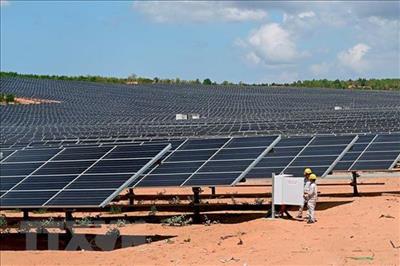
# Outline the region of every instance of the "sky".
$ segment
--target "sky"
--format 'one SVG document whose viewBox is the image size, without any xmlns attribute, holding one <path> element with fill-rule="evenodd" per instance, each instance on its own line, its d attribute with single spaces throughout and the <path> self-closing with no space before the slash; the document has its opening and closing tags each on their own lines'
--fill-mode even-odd
<svg viewBox="0 0 400 266">
<path fill-rule="evenodd" d="M 95 75 L 125 77 L 131 74 L 148 77 L 192 79 L 210 79 L 218 82 L 227 81 L 254 83 L 289 82 L 308 79 L 400 78 L 400 1 L 347 1 L 343 2 L 323 1 L 230 1 L 218 2 L 138 1 L 7 1 L 1 0 L 1 70 L 25 73 L 67 75 Z"/>
</svg>

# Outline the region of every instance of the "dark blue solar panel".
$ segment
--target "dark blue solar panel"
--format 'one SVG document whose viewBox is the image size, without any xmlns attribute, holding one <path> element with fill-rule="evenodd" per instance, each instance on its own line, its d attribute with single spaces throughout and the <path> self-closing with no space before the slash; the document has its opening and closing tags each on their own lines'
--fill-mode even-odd
<svg viewBox="0 0 400 266">
<path fill-rule="evenodd" d="M 157 162 L 171 145 L 155 145 L 99 147 L 88 147 L 68 148 L 58 153 L 51 153 L 53 158 L 49 161 L 41 163 L 1 163 L 1 207 L 36 207 L 69 206 L 79 207 L 88 206 L 97 206 L 110 200 L 128 185 L 129 180 L 137 177 L 152 164 Z M 30 150 L 29 157 L 33 154 L 43 156 L 40 151 L 44 154 L 49 154 L 49 149 L 37 150 Z M 111 159 L 103 159 L 108 155 L 115 151 Z M 140 159 L 125 159 L 137 156 L 141 156 Z M 93 160 L 82 160 L 82 158 L 90 158 Z M 17 177 L 10 177 L 10 175 L 21 175 Z"/>
<path fill-rule="evenodd" d="M 194 139 L 188 140 L 185 144 L 184 143 L 180 149 L 180 150 L 184 150 L 195 149 L 193 150 L 202 149 L 217 149 L 222 147 L 229 139 L 225 138 L 221 139 Z"/>
<path fill-rule="evenodd" d="M 95 163 L 95 161 L 54 161 L 50 162 L 49 162 L 35 172 L 35 175 L 70 175 L 79 174 Z"/>
<path fill-rule="evenodd" d="M 133 174 L 111 174 L 97 175 L 85 174 L 80 176 L 70 185 L 65 189 L 108 189 L 115 189 L 119 187 L 130 178 Z"/>
<path fill-rule="evenodd" d="M 273 148 L 271 152 L 268 153 L 265 157 L 265 158 L 278 157 L 289 157 L 297 155 L 303 148 L 304 147 L 275 147 L 277 148 Z"/>
<path fill-rule="evenodd" d="M 214 161 L 210 161 L 203 166 L 199 169 L 198 173 L 213 172 L 241 172 L 245 170 L 253 161 L 254 160 L 239 160 L 234 162 L 236 163 L 232 163 L 232 161 L 216 161 L 212 160 Z"/>
<path fill-rule="evenodd" d="M 378 136 L 375 141 L 376 142 L 400 142 L 400 134 L 381 134 L 383 135 L 378 135 Z"/>
<path fill-rule="evenodd" d="M 267 143 L 272 143 L 276 138 L 276 136 L 270 136 L 266 137 L 255 137 L 239 138 L 235 138 L 230 141 L 224 148 L 234 148 L 253 147 L 265 147 L 266 142 Z"/>
<path fill-rule="evenodd" d="M 326 174 L 332 166 L 343 153 L 350 143 L 354 138 L 354 136 L 344 136 L 340 137 L 336 136 L 331 136 L 327 137 L 323 136 L 318 136 L 314 138 L 308 137 L 301 137 L 282 139 L 274 148 L 271 152 L 270 152 L 247 174 L 247 178 L 267 178 L 272 176 L 272 173 L 278 174 L 283 173 L 303 176 L 304 167 L 310 167 L 320 175 Z"/>
<path fill-rule="evenodd" d="M 160 186 L 156 182 L 160 182 L 166 186 L 190 186 L 194 184 L 203 186 L 212 185 L 229 185 L 241 178 L 242 174 L 247 172 L 254 161 L 260 157 L 272 143 L 277 141 L 277 136 L 273 137 L 256 137 L 221 139 L 189 140 L 167 158 L 158 166 L 148 173 L 138 182 L 132 184 L 132 186 Z M 213 180 L 217 173 L 219 177 L 219 181 Z M 191 178 L 197 179 L 192 183 Z M 174 177 L 179 174 L 179 178 Z"/>
<path fill-rule="evenodd" d="M 185 186 L 204 186 L 204 184 L 207 184 L 207 186 L 219 186 L 228 185 L 232 183 L 233 182 L 231 181 L 236 179 L 238 175 L 237 173 L 197 173 L 192 176 L 185 184 Z"/>
<path fill-rule="evenodd" d="M 248 174 L 246 177 L 249 178 L 271 178 L 273 173 L 277 174 L 283 171 L 284 167 L 256 167 L 258 168 L 253 168 Z"/>
<path fill-rule="evenodd" d="M 54 195 L 57 191 L 24 191 L 20 192 L 11 192 L 2 195 L 2 198 L 0 198 L 0 206 L 3 207 L 7 206 L 8 207 L 35 207 L 42 206 L 48 199 Z"/>
<path fill-rule="evenodd" d="M 389 169 L 395 165 L 395 162 L 398 158 L 400 154 L 400 134 L 392 134 L 390 135 L 380 135 L 362 136 L 357 142 L 354 148 L 350 151 L 353 156 L 347 155 L 340 162 L 339 166 L 335 167 L 335 170 L 356 171 L 381 170 L 385 170 Z M 357 144 L 363 141 L 365 142 L 362 144 Z"/>
<path fill-rule="evenodd" d="M 214 154 L 217 150 L 192 150 L 188 151 L 182 150 L 180 150 L 175 152 L 169 157 L 168 161 L 172 161 L 170 162 L 176 161 L 180 162 L 181 161 L 204 161 Z"/>
<path fill-rule="evenodd" d="M 312 141 L 310 145 L 313 146 L 322 146 L 335 145 L 333 146 L 340 145 L 346 145 L 351 142 L 354 138 L 354 136 L 344 136 L 320 137 L 318 136 Z"/>
<path fill-rule="evenodd" d="M 77 177 L 76 175 L 70 176 L 60 175 L 62 176 L 36 176 L 34 175 L 27 178 L 20 184 L 16 186 L 13 190 L 13 191 L 18 190 L 23 190 L 27 191 L 32 190 L 58 190 L 63 188 L 64 187 L 75 178 Z"/>
<path fill-rule="evenodd" d="M 1 177 L 6 176 L 25 176 L 30 174 L 35 171 L 38 167 L 42 165 L 44 163 L 2 163 L 0 167 L 0 175 Z"/>
<path fill-rule="evenodd" d="M 187 179 L 191 176 L 191 172 L 186 174 L 174 174 L 170 175 L 164 174 L 155 174 L 147 175 L 146 178 L 142 179 L 139 184 L 138 187 L 158 187 L 175 186 L 175 187 L 179 186 Z M 135 182 L 130 185 L 132 186 L 136 186 L 137 182 Z"/>
<path fill-rule="evenodd" d="M 180 162 L 176 163 L 168 161 L 168 162 L 163 163 L 161 167 L 156 168 L 152 173 L 153 174 L 163 174 L 182 173 L 192 173 L 200 167 L 204 162 L 200 161 L 201 162 Z"/>
<path fill-rule="evenodd" d="M 351 169 L 351 170 L 356 171 L 360 171 L 365 170 L 363 171 L 370 170 L 385 170 L 389 169 L 393 162 L 393 160 L 388 161 L 390 160 L 383 161 L 385 160 L 379 161 L 360 161 L 360 160 L 356 162 Z"/>
<path fill-rule="evenodd" d="M 110 147 L 83 147 L 85 148 L 80 147 L 78 148 L 67 148 L 58 155 L 51 161 L 72 160 L 96 160 L 100 158 L 107 152 L 112 148 Z"/>
<path fill-rule="evenodd" d="M 1 177 L 0 184 L 0 190 L 8 190 L 10 189 L 24 178 L 25 177 L 18 176 L 20 177 Z"/>
<path fill-rule="evenodd" d="M 280 141 L 279 142 L 275 147 L 303 147 L 309 143 L 312 138 L 310 137 L 293 137 L 291 138 L 285 138 Z"/>
<path fill-rule="evenodd" d="M 292 157 L 265 157 L 256 165 L 258 166 L 254 168 L 256 169 L 260 167 L 284 167 L 290 163 L 293 159 Z"/>
<path fill-rule="evenodd" d="M 251 148 L 231 149 L 227 149 L 227 148 L 220 151 L 213 157 L 213 160 L 223 160 L 244 159 L 251 159 L 255 158 L 261 153 L 265 150 L 265 146 L 261 148 Z"/>
<path fill-rule="evenodd" d="M 114 188 L 109 190 L 82 190 L 76 191 L 72 190 L 65 190 L 60 193 L 57 197 L 52 200 L 46 205 L 47 207 L 58 206 L 98 206 L 110 195 L 115 192 Z"/>
<path fill-rule="evenodd" d="M 15 150 L 0 150 L 0 161 L 1 161 L 5 160 L 8 156 L 12 154 Z"/>
<path fill-rule="evenodd" d="M 44 162 L 50 159 L 60 151 L 59 149 L 47 149 L 45 150 L 19 150 L 17 151 L 4 161 L 5 162 Z"/>
<path fill-rule="evenodd" d="M 123 160 L 119 159 L 116 159 L 112 160 L 102 160 L 96 163 L 95 166 L 91 167 L 87 172 L 88 173 L 134 173 L 141 169 L 145 163 L 146 164 L 149 160 L 147 159 L 129 159 Z"/>
</svg>

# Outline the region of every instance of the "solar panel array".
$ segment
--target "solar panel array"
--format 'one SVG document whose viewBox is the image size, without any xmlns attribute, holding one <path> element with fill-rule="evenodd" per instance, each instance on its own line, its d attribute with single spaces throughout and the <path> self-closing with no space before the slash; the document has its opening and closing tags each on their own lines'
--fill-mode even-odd
<svg viewBox="0 0 400 266">
<path fill-rule="evenodd" d="M 245 177 L 247 173 L 263 156 L 269 152 L 276 143 L 280 140 L 280 136 L 272 136 L 268 137 L 228 138 L 205 139 L 207 140 L 188 139 L 179 146 L 163 160 L 161 164 L 130 185 L 133 187 L 191 186 L 224 186 L 233 185 Z"/>
<path fill-rule="evenodd" d="M 108 140 L 78 144 L 71 142 L 57 148 L 49 148 L 40 143 L 38 148 L 27 147 L 21 150 L 8 151 L 0 163 L 0 204 L 2 208 L 73 207 L 105 206 L 126 187 L 231 186 L 236 184 L 244 178 L 269 178 L 273 174 L 291 174 L 295 176 L 302 176 L 304 168 L 309 167 L 319 176 L 323 177 L 335 170 L 380 170 L 391 169 L 400 160 L 400 133 L 389 135 L 376 135 L 320 136 L 283 138 L 277 136 L 234 138 L 186 139 L 164 141 L 159 139 L 133 144 L 126 140 L 117 144 L 113 141 Z"/>
<path fill-rule="evenodd" d="M 14 105 L 0 106 L 0 196 L 1 206 L 19 207 L 104 206 L 125 187 L 204 186 L 232 186 L 244 178 L 269 178 L 274 173 L 301 175 L 305 167 L 310 167 L 322 178 L 333 171 L 368 171 L 393 169 L 400 159 L 400 93 L 388 91 L 381 92 L 352 90 L 225 86 L 165 85 L 156 84 L 132 86 L 128 85 L 16 78 L 0 78 L 0 92 L 14 93 L 18 96 L 60 101 L 35 105 Z M 194 113 L 201 115 L 199 120 L 175 121 L 175 115 L 179 113 L 185 114 Z"/>
<path fill-rule="evenodd" d="M 165 154 L 172 147 L 168 143 L 159 145 L 140 145 L 96 147 L 58 148 L 23 150 L 17 151 L 0 163 L 0 206 L 4 208 L 9 207 L 21 208 L 38 207 L 44 207 L 48 208 L 69 206 L 80 207 L 103 207 L 116 196 L 136 178 Z"/>
<path fill-rule="evenodd" d="M 341 161 L 336 165 L 335 170 L 355 171 L 376 170 L 389 170 L 393 169 L 400 158 L 400 134 L 393 134 L 389 135 L 371 135 L 361 136 L 350 151 L 345 155 Z"/>
<path fill-rule="evenodd" d="M 30 142 L 39 140 L 79 138 L 117 138 L 126 137 L 135 138 L 209 136 L 216 136 L 287 135 L 339 134 L 348 133 L 373 133 L 400 132 L 400 93 L 391 91 L 380 92 L 356 90 L 314 89 L 260 87 L 180 85 L 162 85 L 158 84 L 140 85 L 103 84 L 84 82 L 45 80 L 18 78 L 0 78 L 0 91 L 14 93 L 18 96 L 61 101 L 61 102 L 35 105 L 17 105 L 1 106 L 0 119 L 1 147 L 6 148 L 15 144 L 25 146 Z M 176 121 L 174 116 L 179 113 L 200 113 L 200 120 Z M 335 106 L 340 106 L 342 110 L 335 110 Z"/>
<path fill-rule="evenodd" d="M 337 136 L 333 137 L 319 136 L 315 136 L 313 137 L 307 137 L 287 138 L 282 140 L 274 147 L 273 151 L 266 155 L 253 169 L 247 176 L 247 178 L 260 178 L 271 177 L 272 173 L 279 174 L 291 174 L 297 176 L 302 176 L 305 168 L 310 167 L 319 177 L 324 177 L 332 171 L 332 167 L 344 156 L 358 138 L 358 136 Z"/>
</svg>

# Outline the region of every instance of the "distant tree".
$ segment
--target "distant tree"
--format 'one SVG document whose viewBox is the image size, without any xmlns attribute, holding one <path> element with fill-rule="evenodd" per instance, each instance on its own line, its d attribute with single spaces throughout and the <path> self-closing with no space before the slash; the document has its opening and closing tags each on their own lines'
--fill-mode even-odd
<svg viewBox="0 0 400 266">
<path fill-rule="evenodd" d="M 208 78 L 206 78 L 205 80 L 204 78 L 203 85 L 212 85 L 212 81 Z"/>
<path fill-rule="evenodd" d="M 197 78 L 195 81 L 196 84 L 201 84 L 200 80 Z"/>
<path fill-rule="evenodd" d="M 154 77 L 153 82 L 155 83 L 157 83 L 161 80 L 157 77 Z"/>
<path fill-rule="evenodd" d="M 228 82 L 230 81 L 226 81 L 226 80 L 221 83 L 221 84 L 226 86 L 227 85 L 231 84 Z"/>
<path fill-rule="evenodd" d="M 136 80 L 138 76 L 134 73 L 133 73 L 128 76 L 128 80 Z"/>
<path fill-rule="evenodd" d="M 180 77 L 179 79 L 178 76 L 175 80 L 176 85 L 177 84 L 181 83 Z"/>
<path fill-rule="evenodd" d="M 359 78 L 357 81 L 358 85 L 362 86 L 366 86 L 367 84 L 367 80 L 364 78 Z"/>
<path fill-rule="evenodd" d="M 6 94 L 5 101 L 8 103 L 16 101 L 15 100 L 15 96 L 12 94 Z"/>
</svg>

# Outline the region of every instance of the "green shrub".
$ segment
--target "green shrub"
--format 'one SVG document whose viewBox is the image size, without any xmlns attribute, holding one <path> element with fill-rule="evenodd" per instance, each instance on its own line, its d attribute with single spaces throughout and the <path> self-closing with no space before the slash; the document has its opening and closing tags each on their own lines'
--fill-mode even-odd
<svg viewBox="0 0 400 266">
<path fill-rule="evenodd" d="M 118 214 L 122 213 L 122 208 L 119 206 L 115 205 L 111 205 L 109 212 L 112 214 Z"/>
</svg>

